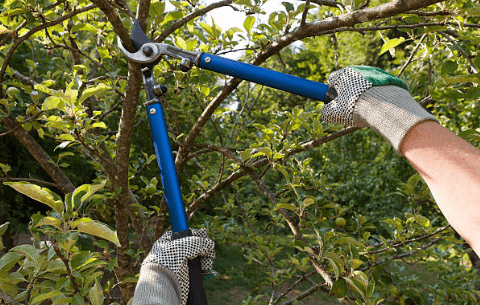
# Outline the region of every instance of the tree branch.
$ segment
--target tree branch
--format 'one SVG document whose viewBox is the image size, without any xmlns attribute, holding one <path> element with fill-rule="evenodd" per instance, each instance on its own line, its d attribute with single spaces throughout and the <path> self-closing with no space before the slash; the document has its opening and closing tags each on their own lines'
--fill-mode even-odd
<svg viewBox="0 0 480 305">
<path fill-rule="evenodd" d="M 78 293 L 79 292 L 79 288 L 78 284 L 73 276 L 69 266 L 69 262 L 66 257 L 62 254 L 58 246 L 58 242 L 56 240 L 53 244 L 53 247 L 56 254 L 61 260 L 65 266 L 67 273 L 67 275 L 69 279 L 72 284 L 74 291 L 74 293 Z"/>
<path fill-rule="evenodd" d="M 149 11 L 151 0 L 140 0 L 138 4 L 137 9 L 136 19 L 139 20 L 142 29 L 144 33 L 146 33 L 148 17 L 149 17 Z"/>
<path fill-rule="evenodd" d="M 322 290 L 326 292 L 329 292 L 330 290 L 329 288 L 325 287 L 325 283 L 321 283 L 314 286 L 303 292 L 294 298 L 288 301 L 282 303 L 281 305 L 288 305 L 295 304 L 299 301 L 307 297 L 315 292 L 319 290 Z"/>
<path fill-rule="evenodd" d="M 179 28 L 191 20 L 192 20 L 197 17 L 201 16 L 214 9 L 221 7 L 230 5 L 233 1 L 234 0 L 224 0 L 209 5 L 184 17 L 180 19 L 179 19 L 174 23 L 167 29 L 154 39 L 156 43 L 157 42 L 161 42 L 172 33 Z"/>
<path fill-rule="evenodd" d="M 60 188 L 58 184 L 45 181 L 33 178 L 17 178 L 5 177 L 1 177 L 0 180 L 1 183 L 8 181 L 8 182 L 12 181 L 16 181 L 23 182 L 23 181 L 32 182 L 38 184 L 40 184 L 56 188 Z"/>
<path fill-rule="evenodd" d="M 306 24 L 306 19 L 310 6 L 310 4 L 311 0 L 306 0 L 305 6 L 304 10 L 302 14 L 301 21 L 300 25 L 303 26 Z"/>
<path fill-rule="evenodd" d="M 131 197 L 130 196 L 131 192 L 129 188 L 128 176 L 131 142 L 133 129 L 140 89 L 142 84 L 142 76 L 139 64 L 129 61 L 129 73 L 118 131 L 118 136 L 116 142 L 116 169 L 115 174 L 114 187 L 121 187 L 121 192 L 115 200 L 115 204 L 114 209 L 116 221 L 115 225 L 121 246 L 117 248 L 117 253 L 118 267 L 116 270 L 116 274 L 120 281 L 128 275 L 133 273 L 132 263 L 129 255 L 125 252 L 130 248 L 129 239 L 129 213 Z M 134 284 L 130 283 L 120 285 L 123 298 L 128 300 L 133 296 Z"/>
<path fill-rule="evenodd" d="M 2 122 L 6 125 L 9 130 L 13 130 L 12 134 L 29 152 L 37 161 L 52 179 L 57 183 L 60 190 L 65 194 L 75 191 L 75 188 L 69 179 L 55 163 L 48 154 L 37 142 L 31 135 L 26 132 L 18 121 L 12 116 L 4 117 Z"/>
<path fill-rule="evenodd" d="M 115 32 L 120 38 L 123 46 L 130 52 L 135 52 L 132 43 L 129 32 L 123 25 L 121 19 L 113 8 L 107 1 L 103 0 L 91 0 L 106 16 L 112 25 Z"/>
<path fill-rule="evenodd" d="M 364 255 L 368 255 L 375 254 L 387 251 L 393 248 L 396 248 L 404 245 L 408 243 L 415 242 L 427 239 L 436 235 L 451 227 L 451 225 L 449 224 L 439 229 L 432 233 L 423 236 L 405 240 L 406 241 L 397 243 L 385 248 L 377 250 L 365 252 L 362 252 L 359 254 Z M 372 245 L 369 245 L 369 247 L 375 247 L 380 246 L 384 244 L 383 242 Z"/>
<path fill-rule="evenodd" d="M 395 260 L 402 259 L 409 256 L 416 254 L 418 252 L 417 250 L 413 250 L 413 251 L 408 252 L 393 256 L 390 260 Z M 386 258 L 382 260 L 374 262 L 376 263 L 370 264 L 366 267 L 361 270 L 364 271 L 365 271 L 372 268 L 382 264 L 386 262 Z M 420 247 L 418 249 L 422 250 L 426 249 L 430 247 L 439 241 L 442 238 L 437 238 L 431 241 L 431 242 Z"/>
</svg>

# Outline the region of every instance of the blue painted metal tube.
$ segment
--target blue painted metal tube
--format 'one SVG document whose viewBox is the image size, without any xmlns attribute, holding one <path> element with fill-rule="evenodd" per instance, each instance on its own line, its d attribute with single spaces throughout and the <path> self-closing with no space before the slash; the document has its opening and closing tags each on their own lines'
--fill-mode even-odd
<svg viewBox="0 0 480 305">
<path fill-rule="evenodd" d="M 286 74 L 260 67 L 244 63 L 207 53 L 203 53 L 200 58 L 198 64 L 200 68 L 206 69 L 239 78 L 284 91 L 321 101 L 324 101 L 328 89 L 328 85 L 321 83 Z"/>
<path fill-rule="evenodd" d="M 185 211 L 178 178 L 168 136 L 162 105 L 159 103 L 154 103 L 147 106 L 147 111 L 153 138 L 156 155 L 167 205 L 170 217 L 170 220 L 173 232 L 181 232 L 189 229 L 187 216 Z"/>
</svg>

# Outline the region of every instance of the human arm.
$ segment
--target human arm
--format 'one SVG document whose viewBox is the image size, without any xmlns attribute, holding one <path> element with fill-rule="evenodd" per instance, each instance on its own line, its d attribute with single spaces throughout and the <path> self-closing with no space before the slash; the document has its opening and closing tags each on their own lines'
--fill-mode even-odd
<svg viewBox="0 0 480 305">
<path fill-rule="evenodd" d="M 455 230 L 469 243 L 476 253 L 480 255 L 480 151 L 439 124 L 437 119 L 419 106 L 405 89 L 406 85 L 398 86 L 399 79 L 381 70 L 369 67 L 348 67 L 330 74 L 329 83 L 334 86 L 339 94 L 337 99 L 322 108 L 322 117 L 326 122 L 343 124 L 347 126 L 370 127 L 389 141 L 400 155 L 404 155 L 427 183 L 440 209 Z"/>
<path fill-rule="evenodd" d="M 480 256 L 480 150 L 437 123 L 429 121 L 413 126 L 406 135 L 400 148 L 405 157 L 424 179 L 441 211 L 452 226 L 470 245 L 475 252 Z"/>
<path fill-rule="evenodd" d="M 142 264 L 132 304 L 137 305 L 166 304 L 181 305 L 185 305 L 187 301 L 189 289 L 189 278 L 188 261 L 196 257 L 200 256 L 202 273 L 215 276 L 216 272 L 211 270 L 214 257 L 214 242 L 208 238 L 204 229 L 192 230 L 193 236 L 188 236 L 183 238 L 172 240 L 172 232 L 168 231 L 160 238 L 155 242 L 150 252 L 145 259 Z"/>
</svg>

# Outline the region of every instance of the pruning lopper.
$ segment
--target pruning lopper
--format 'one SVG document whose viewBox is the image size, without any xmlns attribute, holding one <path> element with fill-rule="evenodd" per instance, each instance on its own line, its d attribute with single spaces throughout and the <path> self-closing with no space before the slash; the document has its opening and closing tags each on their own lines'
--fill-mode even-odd
<svg viewBox="0 0 480 305">
<path fill-rule="evenodd" d="M 142 70 L 147 100 L 146 104 L 154 145 L 172 228 L 172 239 L 178 239 L 192 235 L 188 225 L 188 221 L 185 211 L 179 183 L 169 141 L 162 105 L 160 100 L 167 91 L 166 86 L 154 84 L 153 67 L 161 60 L 162 56 L 168 56 L 180 60 L 180 69 L 185 72 L 190 70 L 194 64 L 198 67 L 238 78 L 299 95 L 328 103 L 337 96 L 336 90 L 331 86 L 233 60 L 228 59 L 212 54 L 191 52 L 163 43 L 154 43 L 145 35 L 137 19 L 132 28 L 131 37 L 136 53 L 131 53 L 126 50 L 118 37 L 118 46 L 127 58 L 134 62 L 142 64 Z M 192 305 L 203 305 L 207 303 L 203 286 L 199 257 L 189 262 L 190 289 L 187 304 Z"/>
</svg>

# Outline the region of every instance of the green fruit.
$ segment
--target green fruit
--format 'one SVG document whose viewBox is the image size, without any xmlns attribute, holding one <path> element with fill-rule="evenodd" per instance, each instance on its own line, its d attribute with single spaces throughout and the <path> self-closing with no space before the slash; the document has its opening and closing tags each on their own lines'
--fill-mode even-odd
<svg viewBox="0 0 480 305">
<path fill-rule="evenodd" d="M 20 94 L 20 92 L 18 88 L 14 87 L 8 87 L 6 91 L 7 95 L 11 98 L 17 98 Z"/>
<path fill-rule="evenodd" d="M 157 190 L 155 185 L 151 184 L 148 184 L 146 188 L 145 189 L 146 193 L 151 194 L 151 195 L 156 193 Z"/>
<path fill-rule="evenodd" d="M 340 217 L 336 219 L 335 222 L 336 226 L 340 228 L 341 228 L 345 227 L 346 223 L 346 220 L 344 218 Z"/>
</svg>

